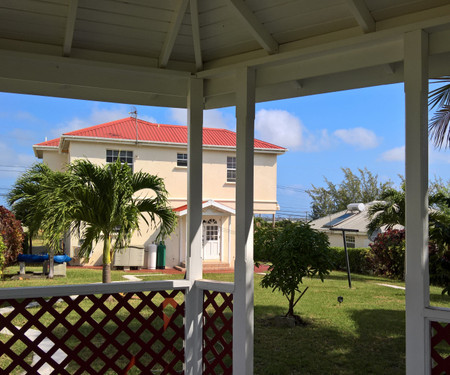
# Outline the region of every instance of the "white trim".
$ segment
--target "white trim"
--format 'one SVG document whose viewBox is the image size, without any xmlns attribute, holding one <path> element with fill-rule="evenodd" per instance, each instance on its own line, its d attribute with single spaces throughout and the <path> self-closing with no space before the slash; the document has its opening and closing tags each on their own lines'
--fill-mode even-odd
<svg viewBox="0 0 450 375">
<path fill-rule="evenodd" d="M 224 223 L 223 221 L 223 217 L 220 217 L 219 222 L 220 240 L 220 261 L 223 262 L 224 256 L 224 232 L 223 227 Z"/>
<path fill-rule="evenodd" d="M 432 321 L 436 321 L 441 322 L 450 323 L 450 308 L 439 307 L 433 306 L 429 306 L 424 309 L 424 316 L 428 319 Z"/>
<path fill-rule="evenodd" d="M 165 280 L 161 281 L 124 282 L 104 283 L 83 284 L 71 285 L 49 286 L 30 287 L 0 288 L 0 299 L 16 299 L 27 298 L 50 297 L 54 296 L 56 297 L 74 295 L 108 294 L 117 293 L 129 293 L 147 291 L 170 290 L 179 290 L 189 288 L 192 283 L 188 280 Z"/>
<path fill-rule="evenodd" d="M 228 263 L 230 266 L 234 263 L 231 262 L 233 261 L 231 258 L 231 228 L 232 230 L 231 223 L 231 216 L 229 216 L 228 219 Z"/>
<path fill-rule="evenodd" d="M 234 293 L 235 287 L 234 283 L 230 282 L 226 282 L 216 281 L 204 279 L 200 279 L 195 281 L 195 284 L 199 289 L 204 290 L 210 290 L 219 292 L 230 293 Z"/>
<path fill-rule="evenodd" d="M 213 200 L 208 200 L 208 201 L 202 204 L 202 210 L 211 207 L 219 211 L 233 215 L 235 215 L 235 210 L 227 206 L 217 202 Z M 177 216 L 182 216 L 187 215 L 188 210 L 187 208 L 181 211 L 177 212 L 176 211 Z"/>
<path fill-rule="evenodd" d="M 121 143 L 134 145 L 162 147 L 175 148 L 180 148 L 184 150 L 187 148 L 187 143 L 164 142 L 156 141 L 138 140 L 138 142 L 134 139 L 108 138 L 100 137 L 69 135 L 62 134 L 60 138 L 59 146 L 38 146 L 34 145 L 33 147 L 50 147 L 56 150 L 59 148 L 60 152 L 66 149 L 66 143 L 70 141 L 90 142 L 99 143 Z M 236 151 L 236 146 L 202 145 L 203 150 L 222 151 Z M 255 147 L 255 152 L 260 153 L 279 154 L 283 154 L 288 150 L 286 149 L 256 148 Z"/>
</svg>

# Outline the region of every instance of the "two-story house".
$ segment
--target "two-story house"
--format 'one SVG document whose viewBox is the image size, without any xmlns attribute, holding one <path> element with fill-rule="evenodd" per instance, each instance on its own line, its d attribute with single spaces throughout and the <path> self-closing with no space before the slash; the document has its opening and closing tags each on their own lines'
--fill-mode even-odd
<svg viewBox="0 0 450 375">
<path fill-rule="evenodd" d="M 118 159 L 127 164 L 135 171 L 141 170 L 163 178 L 169 194 L 169 203 L 178 216 L 177 230 L 166 241 L 166 266 L 173 267 L 185 261 L 186 247 L 187 179 L 187 126 L 155 124 L 131 117 L 66 133 L 59 138 L 33 145 L 35 155 L 54 170 L 63 170 L 67 164 L 84 157 L 97 164 L 111 163 Z M 232 266 L 234 261 L 236 154 L 236 133 L 225 129 L 203 128 L 203 261 L 219 261 Z M 254 196 L 254 212 L 260 214 L 274 214 L 279 208 L 276 197 L 277 165 L 277 156 L 286 152 L 285 148 L 255 139 L 254 176 L 255 187 Z M 157 231 L 142 225 L 140 233 L 135 233 L 130 245 L 143 248 L 154 241 Z M 101 265 L 102 247 L 99 243 L 92 253 L 87 265 Z M 79 238 L 72 237 L 66 240 L 67 254 L 76 257 L 76 249 L 79 245 Z"/>
</svg>

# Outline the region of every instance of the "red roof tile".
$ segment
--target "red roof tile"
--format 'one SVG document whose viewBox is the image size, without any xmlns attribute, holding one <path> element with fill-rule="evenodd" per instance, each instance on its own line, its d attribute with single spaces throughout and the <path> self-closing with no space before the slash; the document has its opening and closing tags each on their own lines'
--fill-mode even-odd
<svg viewBox="0 0 450 375">
<path fill-rule="evenodd" d="M 62 134 L 68 136 L 130 140 L 136 140 L 136 126 L 134 118 L 127 118 L 82 129 Z M 141 141 L 187 144 L 187 126 L 156 124 L 138 119 L 138 139 Z M 226 129 L 208 128 L 203 128 L 203 145 L 220 146 L 236 147 L 236 133 Z M 285 148 L 256 139 L 254 141 L 254 147 L 258 149 L 285 150 Z M 39 143 L 35 146 L 58 146 L 60 137 L 46 142 Z"/>
</svg>

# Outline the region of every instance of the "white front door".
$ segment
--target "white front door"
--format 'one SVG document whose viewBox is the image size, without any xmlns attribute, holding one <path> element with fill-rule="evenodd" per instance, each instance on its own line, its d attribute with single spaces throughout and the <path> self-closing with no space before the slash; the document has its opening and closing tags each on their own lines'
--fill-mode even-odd
<svg viewBox="0 0 450 375">
<path fill-rule="evenodd" d="M 203 221 L 203 260 L 216 260 L 220 259 L 221 228 L 219 220 L 215 218 L 205 218 Z"/>
</svg>

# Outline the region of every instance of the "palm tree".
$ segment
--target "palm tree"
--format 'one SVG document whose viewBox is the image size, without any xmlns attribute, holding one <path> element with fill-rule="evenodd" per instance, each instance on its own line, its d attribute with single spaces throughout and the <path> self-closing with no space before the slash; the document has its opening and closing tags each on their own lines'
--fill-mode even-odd
<svg viewBox="0 0 450 375">
<path fill-rule="evenodd" d="M 81 246 L 79 256 L 88 257 L 94 245 L 99 241 L 103 241 L 103 282 L 107 283 L 111 282 L 111 260 L 115 251 L 129 245 L 133 233 L 139 229 L 139 222 L 141 218 L 149 226 L 161 226 L 157 239 L 162 239 L 174 230 L 176 223 L 176 216 L 169 206 L 163 179 L 143 172 L 133 173 L 127 164 L 121 164 L 119 160 L 114 163 L 103 166 L 98 166 L 87 160 L 78 160 L 68 167 L 68 173 L 62 180 L 53 182 L 53 194 L 45 193 L 48 200 L 47 207 L 51 207 L 55 217 L 62 217 L 62 225 L 67 227 L 67 220 L 71 223 L 70 227 L 72 231 L 81 232 L 84 240 Z M 58 224 L 54 223 L 56 229 Z"/>
<path fill-rule="evenodd" d="M 403 185 L 401 191 L 391 188 L 390 188 L 383 192 L 380 197 L 381 201 L 370 206 L 368 211 L 370 222 L 367 227 L 369 235 L 375 232 L 380 228 L 384 226 L 391 230 L 396 224 L 405 226 L 405 193 Z"/>
<path fill-rule="evenodd" d="M 381 197 L 382 201 L 370 206 L 368 211 L 370 222 L 367 227 L 369 235 L 373 233 L 385 225 L 387 229 L 391 229 L 396 225 L 400 225 L 405 226 L 406 222 L 405 207 L 405 186 L 403 182 L 401 191 L 390 189 L 383 193 Z M 443 190 L 429 195 L 429 218 L 430 240 L 438 244 L 449 243 L 450 235 L 449 229 L 450 225 L 450 217 L 449 213 L 450 201 L 450 197 Z"/>
<path fill-rule="evenodd" d="M 44 237 L 45 243 L 49 249 L 49 279 L 53 278 L 54 270 L 53 256 L 60 246 L 60 239 L 63 237 L 66 230 L 70 225 L 70 221 L 59 213 L 56 216 L 53 208 L 54 200 L 58 198 L 56 187 L 60 182 L 64 180 L 66 175 L 64 172 L 53 171 L 46 165 L 41 163 L 34 165 L 18 179 L 11 190 L 8 195 L 8 201 L 16 215 L 28 228 L 30 244 L 30 249 L 32 244 L 32 237 L 36 234 L 38 230 L 42 229 Z"/>
<path fill-rule="evenodd" d="M 51 172 L 50 168 L 46 165 L 42 163 L 34 164 L 32 167 L 19 177 L 8 194 L 7 197 L 8 202 L 17 219 L 18 219 L 27 227 L 28 231 L 29 248 L 32 252 L 32 239 L 41 227 L 43 213 L 35 209 L 37 202 L 37 193 L 40 191 L 42 182 Z"/>
<path fill-rule="evenodd" d="M 450 147 L 450 128 L 449 124 L 450 118 L 450 76 L 443 76 L 435 82 L 442 83 L 447 83 L 430 92 L 429 97 L 429 110 L 433 109 L 437 106 L 437 110 L 429 123 L 429 128 L 430 136 L 436 147 L 441 148 L 441 147 L 448 148 Z"/>
</svg>

